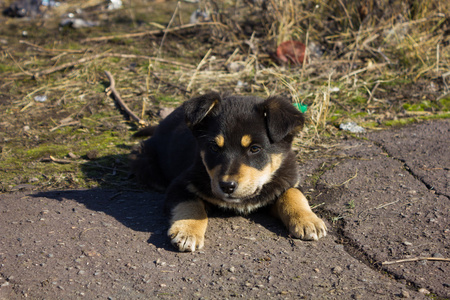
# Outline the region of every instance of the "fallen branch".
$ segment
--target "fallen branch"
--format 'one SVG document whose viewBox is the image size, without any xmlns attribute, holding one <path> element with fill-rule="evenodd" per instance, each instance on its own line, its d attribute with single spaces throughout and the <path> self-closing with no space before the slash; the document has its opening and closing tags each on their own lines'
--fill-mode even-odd
<svg viewBox="0 0 450 300">
<path fill-rule="evenodd" d="M 429 257 L 415 257 L 417 258 L 401 259 L 402 260 L 388 261 L 382 262 L 382 265 L 388 265 L 406 262 L 413 262 L 425 260 L 436 261 L 445 261 L 450 262 L 450 258 Z"/>
<path fill-rule="evenodd" d="M 168 29 L 156 30 L 127 34 L 111 36 L 106 36 L 90 38 L 85 39 L 81 40 L 82 43 L 89 42 L 107 41 L 110 40 L 118 38 L 131 38 L 140 37 L 148 35 L 159 35 L 163 34 L 177 31 L 194 27 L 201 26 L 220 25 L 225 26 L 224 24 L 217 22 L 204 22 L 202 23 L 188 24 Z"/>
<path fill-rule="evenodd" d="M 153 60 L 164 63 L 176 65 L 188 68 L 194 68 L 194 66 L 177 62 L 171 61 L 164 59 L 153 57 L 141 55 L 135 55 L 115 53 L 101 53 L 93 56 L 85 57 L 76 61 L 68 63 L 52 68 L 38 72 L 32 75 L 35 80 L 41 76 L 46 75 L 68 68 L 88 62 L 97 59 L 105 57 L 110 57 L 131 58 L 137 58 L 142 59 Z"/>
<path fill-rule="evenodd" d="M 131 119 L 142 125 L 147 125 L 147 123 L 139 118 L 136 114 L 133 113 L 123 101 L 121 98 L 120 94 L 116 91 L 115 86 L 115 81 L 113 77 L 110 72 L 106 71 L 105 72 L 106 75 L 110 81 L 110 86 L 106 90 L 107 95 L 109 96 L 113 93 L 114 98 L 118 103 L 123 110 L 129 115 Z"/>
</svg>

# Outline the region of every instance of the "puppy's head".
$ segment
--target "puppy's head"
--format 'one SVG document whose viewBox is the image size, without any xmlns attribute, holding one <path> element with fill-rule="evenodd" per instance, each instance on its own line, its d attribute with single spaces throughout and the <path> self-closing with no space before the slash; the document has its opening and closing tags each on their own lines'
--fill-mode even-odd
<svg viewBox="0 0 450 300">
<path fill-rule="evenodd" d="M 287 99 L 277 96 L 270 97 L 264 100 L 256 97 L 228 96 L 222 98 L 218 93 L 210 93 L 185 102 L 184 109 L 187 123 L 197 140 L 201 159 L 210 177 L 212 192 L 217 200 L 227 203 L 245 203 L 245 201 L 258 195 L 264 185 L 270 182 L 282 164 L 286 155 L 290 150 L 293 136 L 303 125 L 304 120 L 302 115 Z"/>
</svg>

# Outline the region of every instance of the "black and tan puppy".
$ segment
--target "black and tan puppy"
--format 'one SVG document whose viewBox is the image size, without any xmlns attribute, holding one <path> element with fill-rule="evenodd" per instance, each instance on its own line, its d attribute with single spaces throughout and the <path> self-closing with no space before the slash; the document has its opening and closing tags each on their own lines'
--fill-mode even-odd
<svg viewBox="0 0 450 300">
<path fill-rule="evenodd" d="M 304 195 L 297 189 L 298 181 L 298 168 L 295 155 L 291 148 L 293 138 L 303 125 L 303 116 L 289 101 L 281 97 L 274 96 L 264 100 L 256 97 L 224 96 L 212 92 L 187 101 L 159 124 L 151 138 L 142 143 L 140 149 L 132 155 L 132 168 L 137 177 L 143 182 L 156 189 L 166 191 L 166 208 L 171 213 L 170 227 L 168 234 L 173 245 L 181 251 L 194 251 L 203 247 L 208 220 L 206 206 L 212 205 L 246 214 L 262 206 L 271 205 L 273 211 L 282 221 L 294 237 L 306 240 L 316 240 L 326 235 L 326 227 L 323 221 L 313 213 Z"/>
</svg>

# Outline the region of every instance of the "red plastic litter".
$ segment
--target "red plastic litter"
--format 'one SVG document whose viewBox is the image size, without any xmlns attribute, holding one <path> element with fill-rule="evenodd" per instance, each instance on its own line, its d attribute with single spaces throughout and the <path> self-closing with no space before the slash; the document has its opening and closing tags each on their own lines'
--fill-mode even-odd
<svg viewBox="0 0 450 300">
<path fill-rule="evenodd" d="M 297 65 L 298 65 L 302 64 L 305 58 L 305 52 L 306 46 L 302 43 L 298 41 L 295 41 L 291 40 L 282 43 L 279 45 L 276 52 L 277 56 L 282 62 L 287 63 L 291 63 Z"/>
</svg>

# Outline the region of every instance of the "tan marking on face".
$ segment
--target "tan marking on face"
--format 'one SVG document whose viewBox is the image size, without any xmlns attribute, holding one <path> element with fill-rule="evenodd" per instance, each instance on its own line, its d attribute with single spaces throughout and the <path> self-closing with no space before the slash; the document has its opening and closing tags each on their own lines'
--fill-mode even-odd
<svg viewBox="0 0 450 300">
<path fill-rule="evenodd" d="M 204 204 L 201 200 L 197 200 L 193 201 L 183 202 L 174 207 L 172 211 L 171 226 L 168 232 L 172 244 L 181 251 L 189 251 L 193 252 L 197 249 L 201 249 L 204 245 L 204 238 L 207 226 L 208 220 Z"/>
<path fill-rule="evenodd" d="M 211 179 L 217 177 L 218 171 L 220 170 L 221 166 L 222 165 L 218 165 L 214 167 L 211 169 L 209 169 L 206 163 L 205 158 L 205 153 L 204 151 L 200 151 L 200 154 L 203 164 L 205 167 L 208 174 Z"/>
<path fill-rule="evenodd" d="M 265 168 L 261 170 L 245 165 L 241 165 L 237 174 L 233 175 L 225 175 L 218 177 L 211 177 L 212 179 L 213 192 L 217 195 L 223 194 L 219 187 L 218 182 L 223 181 L 235 181 L 238 185 L 237 189 L 233 192 L 232 196 L 235 198 L 244 198 L 252 195 L 258 191 L 262 186 L 271 181 L 273 175 L 279 168 L 283 160 L 283 154 L 271 154 L 271 160 Z"/>
<path fill-rule="evenodd" d="M 245 148 L 249 147 L 252 142 L 252 139 L 250 135 L 244 135 L 241 139 L 241 145 Z"/>
<path fill-rule="evenodd" d="M 273 211 L 282 221 L 289 230 L 290 233 L 297 238 L 308 240 L 317 240 L 322 237 L 326 236 L 327 228 L 325 224 L 311 209 L 305 196 L 297 188 L 290 188 L 278 198 L 273 207 Z"/>
<path fill-rule="evenodd" d="M 216 141 L 217 146 L 221 147 L 221 149 L 224 145 L 224 139 L 223 135 L 219 135 L 221 134 L 217 135 L 214 139 L 215 143 Z"/>
</svg>

